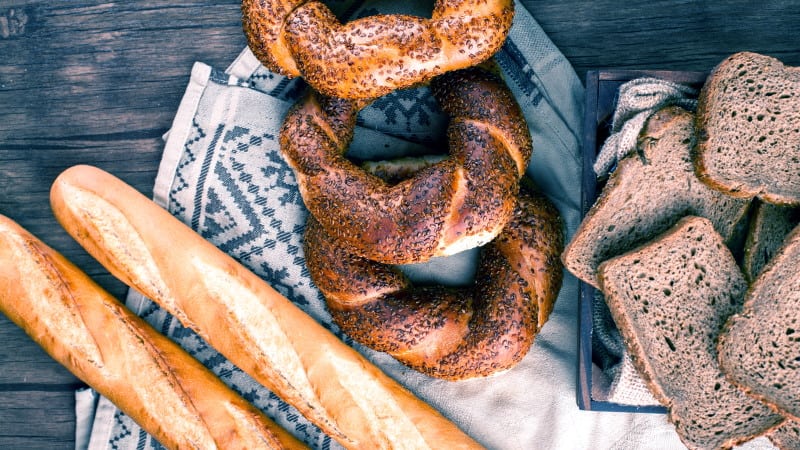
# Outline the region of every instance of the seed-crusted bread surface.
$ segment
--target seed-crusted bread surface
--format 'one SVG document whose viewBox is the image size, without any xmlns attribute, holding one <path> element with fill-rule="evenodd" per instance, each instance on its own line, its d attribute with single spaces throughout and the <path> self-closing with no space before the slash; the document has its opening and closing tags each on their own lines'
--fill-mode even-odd
<svg viewBox="0 0 800 450">
<path fill-rule="evenodd" d="M 786 66 L 775 58 L 750 52 L 732 54 L 713 69 L 702 89 L 698 99 L 697 118 L 698 139 L 695 158 L 695 164 L 699 177 L 708 184 L 738 197 L 758 197 L 771 203 L 800 205 L 800 68 Z"/>
<path fill-rule="evenodd" d="M 766 433 L 783 422 L 784 418 L 759 401 L 750 397 L 726 380 L 717 361 L 716 340 L 727 318 L 740 310 L 747 284 L 731 253 L 709 219 L 691 216 L 680 219 L 675 226 L 646 245 L 602 263 L 599 269 L 599 279 L 612 315 L 619 328 L 632 359 L 656 398 L 669 409 L 669 417 L 684 444 L 693 449 L 728 448 Z"/>
<path fill-rule="evenodd" d="M 748 280 L 752 282 L 762 270 L 764 266 L 772 257 L 782 245 L 785 238 L 800 221 L 800 208 L 788 207 L 757 201 L 754 205 L 750 220 L 749 227 L 744 247 L 744 253 L 742 263 L 742 268 Z"/>
<path fill-rule="evenodd" d="M 732 237 L 737 224 L 747 215 L 749 200 L 736 199 L 710 188 L 698 180 L 694 172 L 690 152 L 694 142 L 693 115 L 680 107 L 666 107 L 651 116 L 639 138 L 639 153 L 623 158 L 604 186 L 598 199 L 589 211 L 563 253 L 562 259 L 567 269 L 577 277 L 597 288 L 597 268 L 600 263 L 646 242 L 669 228 L 685 215 L 695 215 L 709 218 L 726 240 Z"/>
<path fill-rule="evenodd" d="M 773 406 L 783 414 L 796 420 L 800 420 L 800 278 L 796 263 L 800 257 L 800 226 L 788 235 L 783 245 L 752 284 L 746 296 L 743 310 L 731 318 L 720 338 L 719 349 L 720 365 L 733 382 L 752 395 Z"/>
</svg>

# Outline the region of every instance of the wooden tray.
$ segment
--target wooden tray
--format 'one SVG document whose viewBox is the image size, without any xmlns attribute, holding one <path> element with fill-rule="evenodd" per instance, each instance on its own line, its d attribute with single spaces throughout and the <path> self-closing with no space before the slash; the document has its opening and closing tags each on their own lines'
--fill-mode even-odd
<svg viewBox="0 0 800 450">
<path fill-rule="evenodd" d="M 585 110 L 583 136 L 583 171 L 581 208 L 584 216 L 595 201 L 601 187 L 597 181 L 592 167 L 599 149 L 609 134 L 611 120 L 616 104 L 617 93 L 620 85 L 635 78 L 654 77 L 690 85 L 699 88 L 707 76 L 707 72 L 650 71 L 637 70 L 595 70 L 586 72 Z M 579 408 L 583 410 L 650 413 L 665 413 L 666 409 L 661 406 L 642 406 L 626 405 L 597 400 L 591 398 L 592 386 L 592 370 L 599 370 L 593 365 L 592 344 L 593 329 L 592 304 L 595 300 L 596 289 L 581 281 L 579 287 L 579 317 L 577 393 L 577 401 Z"/>
</svg>

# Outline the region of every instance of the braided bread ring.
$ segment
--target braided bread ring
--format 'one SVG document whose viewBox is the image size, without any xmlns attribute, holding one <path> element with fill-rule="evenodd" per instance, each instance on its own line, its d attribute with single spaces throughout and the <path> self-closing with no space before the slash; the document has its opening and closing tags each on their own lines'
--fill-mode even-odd
<svg viewBox="0 0 800 450">
<path fill-rule="evenodd" d="M 551 312 L 562 281 L 562 266 L 559 258 L 563 245 L 562 222 L 556 209 L 543 196 L 528 194 L 523 189 L 512 219 L 499 236 L 481 249 L 481 258 L 473 287 L 457 289 L 438 286 L 416 287 L 396 268 L 364 259 L 351 254 L 328 235 L 311 215 L 306 226 L 304 248 L 307 267 L 313 280 L 323 294 L 334 320 L 344 332 L 357 341 L 373 349 L 389 353 L 405 365 L 433 377 L 455 380 L 486 376 L 511 368 L 526 355 L 534 339 Z"/>
<path fill-rule="evenodd" d="M 519 188 L 519 180 L 527 166 L 532 152 L 531 137 L 522 112 L 511 93 L 501 79 L 482 68 L 474 67 L 441 75 L 430 82 L 433 94 L 450 118 L 448 130 L 450 157 L 419 172 L 412 178 L 393 186 L 357 167 L 344 156 L 351 141 L 358 112 L 365 102 L 325 97 L 314 93 L 291 108 L 284 121 L 280 136 L 281 152 L 295 173 L 304 204 L 328 232 L 347 245 L 351 252 L 376 261 L 399 264 L 426 261 L 432 257 L 452 254 L 484 244 L 494 238 L 510 218 Z"/>
<path fill-rule="evenodd" d="M 512 24 L 514 12 L 514 0 L 437 0 L 430 19 L 400 14 L 371 16 L 341 24 L 328 7 L 319 1 L 297 0 L 242 0 L 243 28 L 250 48 L 258 59 L 270 70 L 291 77 L 301 76 L 316 90 L 328 96 L 347 98 L 377 98 L 394 90 L 425 82 L 442 73 L 472 66 L 488 59 L 503 45 Z"/>
</svg>

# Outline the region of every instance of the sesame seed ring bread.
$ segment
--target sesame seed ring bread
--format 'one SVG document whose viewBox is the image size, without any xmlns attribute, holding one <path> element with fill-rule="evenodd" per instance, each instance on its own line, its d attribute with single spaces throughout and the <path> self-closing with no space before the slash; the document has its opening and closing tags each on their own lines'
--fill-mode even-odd
<svg viewBox="0 0 800 450">
<path fill-rule="evenodd" d="M 539 194 L 527 193 L 523 188 L 512 219 L 498 237 L 482 248 L 479 264 L 473 285 L 461 288 L 438 286 L 414 286 L 398 268 L 365 259 L 351 254 L 326 232 L 311 215 L 306 226 L 304 245 L 306 264 L 312 279 L 323 294 L 333 319 L 346 334 L 370 348 L 388 353 L 407 366 L 433 377 L 455 380 L 489 376 L 511 368 L 525 356 L 553 308 L 562 280 L 562 267 L 559 256 L 563 246 L 562 222 L 558 212 L 549 200 Z"/>
<path fill-rule="evenodd" d="M 514 5 L 512 0 L 436 0 L 430 18 L 399 14 L 368 16 L 342 24 L 323 2 L 304 0 L 242 0 L 243 26 L 249 47 L 265 67 L 279 74 L 294 77 L 301 76 L 318 91 L 330 96 L 346 98 L 376 98 L 394 90 L 425 82 L 442 73 L 472 66 L 490 58 L 504 43 L 513 21 Z"/>
<path fill-rule="evenodd" d="M 339 240 L 353 253 L 379 262 L 397 264 L 422 262 L 436 256 L 449 255 L 485 244 L 497 236 L 511 217 L 519 189 L 519 183 L 531 157 L 532 145 L 530 133 L 520 107 L 501 78 L 485 68 L 474 67 L 444 74 L 432 80 L 430 89 L 450 120 L 448 127 L 449 157 L 418 172 L 411 178 L 393 185 L 365 171 L 346 158 L 345 154 L 352 139 L 357 115 L 364 102 L 325 97 L 314 92 L 291 108 L 284 121 L 280 136 L 280 146 L 284 157 L 294 171 L 305 205 L 326 231 Z"/>
</svg>

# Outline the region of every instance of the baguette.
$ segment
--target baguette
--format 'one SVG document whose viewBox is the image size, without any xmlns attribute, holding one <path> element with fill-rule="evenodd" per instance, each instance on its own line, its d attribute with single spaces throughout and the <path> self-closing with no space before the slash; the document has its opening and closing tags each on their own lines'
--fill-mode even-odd
<svg viewBox="0 0 800 450">
<path fill-rule="evenodd" d="M 207 241 L 165 210 L 114 176 L 91 166 L 74 166 L 56 178 L 51 190 L 51 204 L 58 220 L 66 230 L 116 277 L 159 304 L 233 363 L 295 408 L 331 437 L 347 448 L 481 448 L 478 444 L 433 408 L 393 380 L 253 273 Z"/>
<path fill-rule="evenodd" d="M 19 326 L 51 356 L 87 384 L 106 397 L 167 448 L 227 449 L 301 448 L 305 446 L 233 391 L 197 360 L 127 309 L 64 257 L 7 217 L 0 216 L 0 310 Z"/>
</svg>

